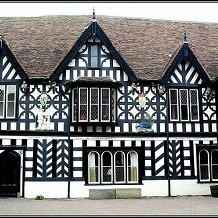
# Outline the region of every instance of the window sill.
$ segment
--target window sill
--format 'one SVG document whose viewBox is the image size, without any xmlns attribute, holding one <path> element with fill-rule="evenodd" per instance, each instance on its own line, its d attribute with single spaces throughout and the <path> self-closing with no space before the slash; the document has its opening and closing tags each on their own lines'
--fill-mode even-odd
<svg viewBox="0 0 218 218">
<path fill-rule="evenodd" d="M 79 121 L 81 122 L 71 122 L 70 125 L 73 126 L 115 126 L 119 123 L 115 122 L 92 122 L 84 121 L 86 122 Z"/>
</svg>

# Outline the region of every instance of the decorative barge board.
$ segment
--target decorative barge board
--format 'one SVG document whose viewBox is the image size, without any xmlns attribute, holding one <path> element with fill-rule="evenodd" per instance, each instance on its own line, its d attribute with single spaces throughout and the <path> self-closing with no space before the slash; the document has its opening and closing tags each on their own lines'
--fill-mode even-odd
<svg viewBox="0 0 218 218">
<path fill-rule="evenodd" d="M 62 47 L 49 49 L 49 45 L 44 45 L 48 50 L 42 54 L 34 46 L 28 55 L 35 61 L 32 51 L 38 51 L 40 63 L 33 69 L 29 67 L 30 61 L 25 61 L 16 44 L 9 47 L 9 43 L 4 38 L 0 38 L 0 171 L 0 195 L 33 198 L 40 194 L 48 198 L 64 198 L 89 197 L 89 193 L 107 190 L 102 194 L 115 193 L 118 189 L 118 196 L 126 195 L 122 191 L 132 191 L 137 190 L 138 196 L 209 195 L 211 183 L 215 184 L 218 180 L 217 109 L 217 80 L 213 80 L 211 74 L 206 69 L 207 63 L 202 64 L 198 57 L 202 56 L 201 52 L 194 52 L 196 48 L 187 42 L 186 35 L 183 43 L 176 41 L 176 45 L 180 44 L 179 49 L 173 49 L 173 54 L 164 63 L 154 66 L 153 61 L 163 56 L 158 49 L 157 55 L 149 53 L 153 45 L 146 47 L 149 40 L 143 34 L 150 31 L 150 24 L 144 29 L 137 38 L 132 38 L 135 34 L 122 34 L 121 29 L 117 30 L 116 25 L 125 27 L 130 33 L 129 24 L 133 20 L 123 21 L 121 26 L 113 18 L 101 20 L 102 24 L 96 20 L 94 15 L 87 27 L 83 22 L 76 22 L 79 32 L 73 34 L 76 26 L 68 26 L 68 31 L 72 31 L 61 43 Z M 58 25 L 64 19 L 68 25 L 82 18 L 69 16 L 69 18 L 53 18 Z M 53 29 L 53 34 L 47 34 L 56 42 L 60 42 L 61 33 Z M 25 19 L 41 28 L 38 18 L 33 22 L 30 17 Z M 51 29 L 50 18 L 40 18 L 48 21 L 47 29 Z M 42 31 L 37 31 L 39 39 L 43 38 Z M 134 48 L 130 42 L 136 45 L 142 39 L 140 46 Z M 106 26 L 108 19 L 113 21 L 113 25 Z M 0 29 L 7 31 L 2 23 L 0 23 Z M 36 74 L 29 75 L 25 72 L 32 72 L 37 70 Z M 147 21 L 137 20 L 139 25 Z M 168 49 L 163 50 L 163 54 L 168 53 Z M 137 55 L 131 48 L 137 49 Z M 68 42 L 68 46 L 64 43 L 73 36 Z M 51 55 L 52 60 L 45 59 Z M 145 59 L 140 58 L 148 53 Z M 133 33 L 135 25 L 131 25 Z M 67 50 L 62 50 L 65 44 Z M 210 56 L 212 62 L 215 57 Z M 10 38 L 7 32 L 6 38 Z M 26 45 L 19 43 L 21 47 Z M 15 23 L 20 22 L 15 19 Z"/>
</svg>

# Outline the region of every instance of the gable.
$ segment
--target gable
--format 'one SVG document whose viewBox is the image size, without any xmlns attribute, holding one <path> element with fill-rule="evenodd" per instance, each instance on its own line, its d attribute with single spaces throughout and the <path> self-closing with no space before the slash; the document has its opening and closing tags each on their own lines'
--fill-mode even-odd
<svg viewBox="0 0 218 218">
<path fill-rule="evenodd" d="M 176 68 L 170 77 L 168 81 L 168 83 L 170 83 L 184 86 L 185 85 L 197 85 L 202 83 L 202 80 L 199 74 L 196 70 L 192 63 L 190 61 L 184 62 L 186 61 L 182 61 Z"/>
<path fill-rule="evenodd" d="M 100 44 L 101 48 L 101 62 L 100 66 L 101 68 L 106 66 L 111 67 L 111 64 L 115 66 L 116 67 L 120 67 L 127 75 L 130 80 L 135 81 L 137 80 L 137 78 L 131 69 L 110 41 L 109 39 L 101 28 L 98 24 L 96 20 L 92 20 L 91 24 L 88 26 L 67 55 L 51 76 L 50 79 L 53 80 L 57 80 L 62 73 L 70 66 L 73 66 L 74 62 L 73 61 L 77 59 L 81 62 L 79 63 L 81 67 L 85 67 L 86 69 L 90 67 L 89 62 L 90 62 L 89 57 L 89 51 L 88 44 L 93 42 L 97 42 Z M 87 76 L 89 75 L 85 75 L 83 76 Z"/>
<path fill-rule="evenodd" d="M 59 80 L 75 80 L 79 77 L 96 77 L 94 78 L 103 77 L 108 77 L 114 80 L 119 81 L 128 81 L 128 77 L 126 73 L 122 69 L 116 60 L 112 56 L 110 52 L 106 46 L 102 43 L 100 39 L 96 36 L 93 41 L 92 35 L 87 41 L 80 49 L 73 59 L 69 63 L 65 71 L 59 75 Z M 96 52 L 96 55 L 91 53 Z"/>
<path fill-rule="evenodd" d="M 172 61 L 171 65 L 168 67 L 163 76 L 161 79 L 161 82 L 167 84 L 165 83 L 170 83 L 180 85 L 202 84 L 203 83 L 209 86 L 213 84 L 210 78 L 190 48 L 189 49 L 188 43 L 185 42 L 175 57 Z"/>
<path fill-rule="evenodd" d="M 0 80 L 5 82 L 8 81 L 13 81 L 21 79 L 23 79 L 27 80 L 28 78 L 27 74 L 26 74 L 21 66 L 18 62 L 10 49 L 6 43 L 3 39 L 0 39 L 1 40 L 0 57 Z"/>
</svg>

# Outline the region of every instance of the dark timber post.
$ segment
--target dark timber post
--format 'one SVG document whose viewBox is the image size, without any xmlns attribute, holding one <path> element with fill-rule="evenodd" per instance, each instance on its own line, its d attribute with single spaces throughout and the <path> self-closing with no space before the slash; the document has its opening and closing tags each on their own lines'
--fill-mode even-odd
<svg viewBox="0 0 218 218">
<path fill-rule="evenodd" d="M 68 120 L 69 124 L 68 125 L 68 158 L 69 156 L 68 161 L 68 198 L 70 198 L 70 188 L 71 174 L 71 150 L 70 135 L 70 120 Z"/>
<path fill-rule="evenodd" d="M 170 177 L 169 162 L 169 88 L 167 84 L 166 87 L 166 126 L 167 130 L 166 128 L 167 138 L 167 157 L 166 155 L 167 161 L 167 171 L 168 187 L 168 196 L 171 196 L 171 190 Z"/>
</svg>

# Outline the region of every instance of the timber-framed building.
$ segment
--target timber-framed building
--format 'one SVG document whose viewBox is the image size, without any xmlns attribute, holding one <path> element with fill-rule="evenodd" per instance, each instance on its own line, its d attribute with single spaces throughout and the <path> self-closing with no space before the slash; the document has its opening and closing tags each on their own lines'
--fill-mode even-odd
<svg viewBox="0 0 218 218">
<path fill-rule="evenodd" d="M 0 195 L 33 198 L 39 194 L 49 198 L 66 198 L 89 197 L 90 190 L 139 189 L 142 196 L 210 195 L 210 185 L 218 183 L 217 106 L 218 48 L 218 23 L 187 22 L 103 16 L 91 16 L 56 16 L 0 18 L 0 186 Z"/>
</svg>

